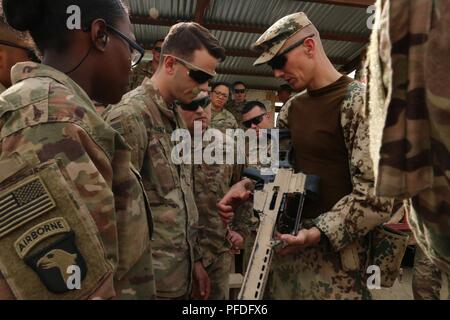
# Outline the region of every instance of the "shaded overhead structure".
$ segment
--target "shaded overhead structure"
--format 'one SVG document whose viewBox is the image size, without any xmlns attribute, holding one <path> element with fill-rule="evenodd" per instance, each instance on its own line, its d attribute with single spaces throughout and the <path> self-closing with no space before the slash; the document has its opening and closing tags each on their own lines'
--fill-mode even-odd
<svg viewBox="0 0 450 320">
<path fill-rule="evenodd" d="M 253 67 L 253 63 L 258 55 L 250 49 L 251 44 L 255 42 L 262 33 L 276 21 L 286 15 L 300 11 L 304 11 L 319 30 L 328 56 L 338 69 L 344 72 L 351 72 L 357 67 L 361 54 L 369 40 L 370 30 L 367 25 L 373 12 L 367 9 L 376 0 L 308 0 L 304 1 L 288 0 L 128 0 L 132 22 L 137 40 L 144 47 L 149 49 L 154 41 L 165 36 L 172 25 L 181 21 L 195 21 L 210 29 L 226 49 L 228 58 L 219 67 L 217 81 L 233 82 L 239 80 L 246 82 L 249 88 L 267 90 L 274 90 L 284 82 L 273 77 L 272 70 L 267 66 Z"/>
</svg>

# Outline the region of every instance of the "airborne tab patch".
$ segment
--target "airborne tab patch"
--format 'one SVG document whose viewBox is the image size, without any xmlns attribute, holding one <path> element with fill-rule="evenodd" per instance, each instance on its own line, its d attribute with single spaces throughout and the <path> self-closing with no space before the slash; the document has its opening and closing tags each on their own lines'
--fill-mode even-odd
<svg viewBox="0 0 450 320">
<path fill-rule="evenodd" d="M 14 245 L 16 251 L 19 257 L 23 259 L 34 246 L 46 239 L 52 236 L 63 233 L 67 233 L 71 230 L 68 224 L 64 218 L 55 218 L 34 226 L 18 238 Z"/>
</svg>

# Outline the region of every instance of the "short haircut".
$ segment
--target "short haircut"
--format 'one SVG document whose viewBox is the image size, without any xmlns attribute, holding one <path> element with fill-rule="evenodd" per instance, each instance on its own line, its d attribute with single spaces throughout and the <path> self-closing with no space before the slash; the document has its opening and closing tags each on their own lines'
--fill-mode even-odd
<svg viewBox="0 0 450 320">
<path fill-rule="evenodd" d="M 292 93 L 293 91 L 292 87 L 287 84 L 284 84 L 280 86 L 277 91 L 278 92 L 286 91 L 287 92 Z"/>
<path fill-rule="evenodd" d="M 157 43 L 162 43 L 160 44 L 164 43 L 164 40 L 166 39 L 162 38 L 160 39 L 159 39 L 155 41 L 154 41 L 153 45 L 153 49 L 155 47 Z"/>
<path fill-rule="evenodd" d="M 171 27 L 168 34 L 165 39 L 162 48 L 162 55 L 171 54 L 188 61 L 191 61 L 195 51 L 205 48 L 211 55 L 220 61 L 224 61 L 226 57 L 224 48 L 220 44 L 218 40 L 205 28 L 199 24 L 194 22 L 181 22 Z"/>
<path fill-rule="evenodd" d="M 243 115 L 251 111 L 253 108 L 258 107 L 267 112 L 267 108 L 266 107 L 262 102 L 258 101 L 249 101 L 247 102 L 246 102 L 242 111 L 242 115 Z"/>
<path fill-rule="evenodd" d="M 17 30 L 13 28 L 8 24 L 4 15 L 2 2 L 0 0 L 0 34 L 3 36 L 0 36 L 0 40 L 5 40 L 9 41 L 15 39 L 16 39 L 21 42 L 26 42 L 24 43 L 28 44 L 31 48 L 33 45 L 31 38 L 27 32 L 22 32 Z"/>
<path fill-rule="evenodd" d="M 106 23 L 116 27 L 121 19 L 125 19 L 128 15 L 127 9 L 121 0 L 35 0 L 31 1 L 17 0 L 2 0 L 4 12 L 6 18 L 10 26 L 19 31 L 29 31 L 32 38 L 42 53 L 49 49 L 53 49 L 59 52 L 63 52 L 68 48 L 69 35 L 71 31 L 67 27 L 67 8 L 72 5 L 77 5 L 81 11 L 81 27 L 85 29 L 89 28 L 94 20 L 99 19 L 104 19 Z"/>
<path fill-rule="evenodd" d="M 228 88 L 229 92 L 231 92 L 229 84 L 225 82 L 217 82 L 213 84 L 212 83 L 211 90 L 213 91 L 219 86 L 224 86 Z"/>
<path fill-rule="evenodd" d="M 239 85 L 243 85 L 246 89 L 247 87 L 247 86 L 244 82 L 240 81 L 237 81 L 233 83 L 233 90 L 235 86 L 241 84 Z"/>
</svg>

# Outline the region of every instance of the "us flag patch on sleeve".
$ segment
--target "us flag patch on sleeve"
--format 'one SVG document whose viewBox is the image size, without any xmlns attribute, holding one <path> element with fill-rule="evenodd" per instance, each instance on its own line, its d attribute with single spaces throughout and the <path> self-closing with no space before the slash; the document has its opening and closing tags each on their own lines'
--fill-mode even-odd
<svg viewBox="0 0 450 320">
<path fill-rule="evenodd" d="M 39 177 L 34 177 L 16 186 L 14 186 L 12 190 L 7 190 L 0 198 L 0 239 L 28 222 L 55 208 L 55 202 L 45 186 Z"/>
</svg>

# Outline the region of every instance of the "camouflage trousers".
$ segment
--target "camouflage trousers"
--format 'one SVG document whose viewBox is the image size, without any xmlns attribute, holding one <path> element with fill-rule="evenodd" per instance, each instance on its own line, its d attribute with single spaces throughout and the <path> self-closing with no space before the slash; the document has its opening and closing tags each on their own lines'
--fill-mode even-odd
<svg viewBox="0 0 450 320">
<path fill-rule="evenodd" d="M 450 277 L 445 273 L 440 271 L 428 258 L 418 246 L 417 246 L 414 264 L 412 284 L 413 294 L 415 300 L 441 300 L 441 292 L 442 286 L 445 281 L 443 281 L 443 275 L 447 283 L 450 293 Z M 448 298 L 450 300 L 450 294 Z"/>
<path fill-rule="evenodd" d="M 211 300 L 229 300 L 229 278 L 232 260 L 232 254 L 228 251 L 222 253 L 209 265 L 205 268 L 208 274 L 211 284 L 211 292 L 209 298 Z"/>
<path fill-rule="evenodd" d="M 312 300 L 371 299 L 371 295 L 365 283 L 365 270 L 351 271 L 344 271 L 341 264 L 340 254 L 331 250 L 328 244 L 321 242 L 318 246 L 309 248 L 297 254 L 282 257 L 275 254 L 272 262 L 272 266 L 267 283 L 264 297 L 265 299 L 288 300 Z M 361 263 L 363 256 L 362 251 L 360 257 Z"/>
</svg>

